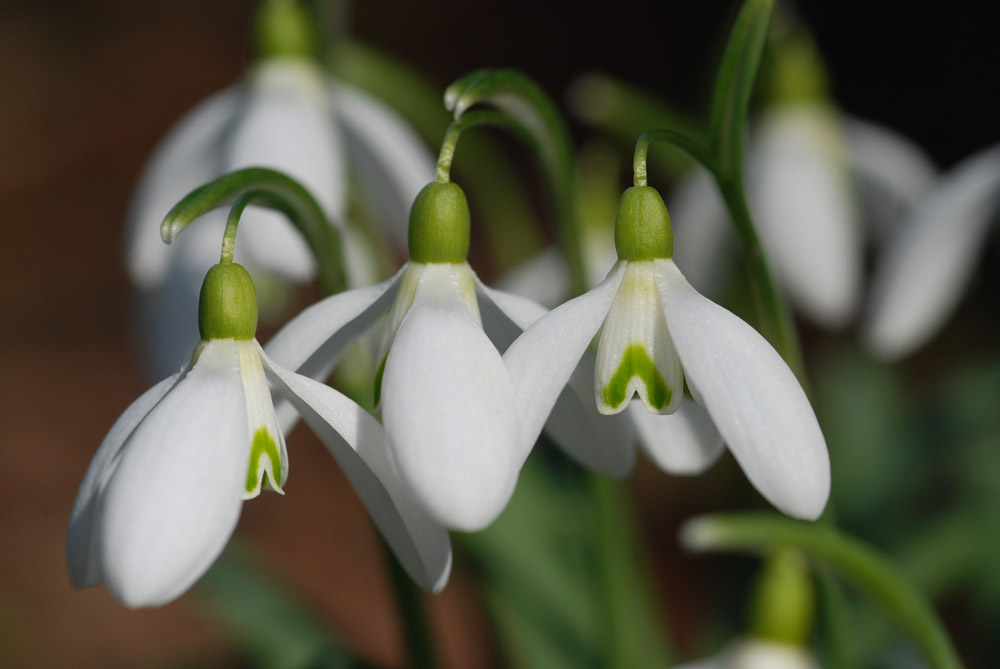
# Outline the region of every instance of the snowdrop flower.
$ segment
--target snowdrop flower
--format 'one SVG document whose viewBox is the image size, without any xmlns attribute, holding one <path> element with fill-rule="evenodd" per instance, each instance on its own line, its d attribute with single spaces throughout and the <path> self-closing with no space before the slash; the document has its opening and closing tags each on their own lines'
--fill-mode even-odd
<svg viewBox="0 0 1000 669">
<path fill-rule="evenodd" d="M 675 669 L 819 669 L 819 665 L 811 653 L 800 647 L 753 638 L 748 638 L 733 643 L 716 656 L 708 659 L 680 665 Z"/>
<path fill-rule="evenodd" d="M 812 409 L 797 380 L 776 351 L 749 325 L 693 290 L 672 260 L 673 240 L 668 211 L 655 189 L 639 186 L 628 189 L 622 197 L 616 218 L 615 239 L 619 260 L 603 282 L 591 291 L 562 305 L 529 327 L 504 353 L 504 361 L 513 380 L 524 434 L 537 436 L 550 408 L 597 331 L 601 330 L 595 373 L 596 405 L 604 415 L 622 412 L 636 393 L 650 413 L 669 415 L 683 409 L 685 382 L 696 402 L 705 408 L 709 418 L 755 487 L 781 511 L 797 517 L 815 519 L 823 511 L 829 492 L 830 474 L 825 442 Z M 704 449 L 693 456 L 709 463 L 714 457 L 715 443 L 696 440 L 690 447 Z M 691 426 L 705 432 L 705 421 L 694 421 Z"/>
<path fill-rule="evenodd" d="M 248 166 L 270 167 L 288 173 L 313 193 L 329 219 L 339 226 L 347 251 L 349 281 L 363 286 L 375 279 L 375 257 L 354 227 L 343 226 L 347 210 L 347 159 L 379 220 L 402 221 L 413 199 L 434 172 L 434 160 L 427 148 L 399 115 L 368 94 L 331 79 L 314 59 L 315 41 L 309 17 L 299 3 L 266 2 L 258 22 L 262 57 L 241 82 L 210 97 L 187 114 L 161 142 L 142 174 L 127 217 L 127 262 L 130 276 L 140 292 L 140 334 L 144 342 L 152 342 L 147 367 L 159 377 L 174 371 L 197 341 L 196 323 L 187 306 L 197 294 L 204 271 L 215 261 L 212 242 L 222 231 L 224 216 L 218 214 L 178 241 L 179 250 L 168 251 L 159 239 L 159 225 L 164 213 L 191 190 L 228 172 Z M 244 233 L 237 260 L 247 265 L 262 288 L 311 281 L 316 274 L 315 262 L 299 235 L 277 213 L 253 207 L 244 214 L 246 220 L 255 219 Z M 405 244 L 405 228 L 388 226 L 384 232 L 399 249 Z"/>
<path fill-rule="evenodd" d="M 469 211 L 464 192 L 454 183 L 431 183 L 420 193 L 411 210 L 409 234 L 410 259 L 393 278 L 373 286 L 347 291 L 318 302 L 287 324 L 268 344 L 267 353 L 280 364 L 316 379 L 328 374 L 348 344 L 388 311 L 382 334 L 375 385 L 376 401 L 380 403 L 388 451 L 403 481 L 433 518 L 448 527 L 468 531 L 484 529 L 504 508 L 513 491 L 519 471 L 542 427 L 526 438 L 518 411 L 520 401 L 499 353 L 527 326 L 546 312 L 544 308 L 528 300 L 488 288 L 476 276 L 466 261 L 469 247 Z M 633 461 L 629 443 L 629 426 L 601 420 L 581 389 L 590 371 L 585 362 L 572 385 L 557 399 L 549 427 L 557 442 L 585 464 L 620 478 L 630 471 Z"/>
<path fill-rule="evenodd" d="M 233 262 L 212 266 L 203 285 L 198 315 L 202 339 L 187 367 L 149 389 L 117 419 L 93 459 L 76 498 L 67 539 L 67 558 L 71 580 L 77 588 L 105 583 L 114 595 L 129 607 L 162 605 L 179 596 L 201 577 L 222 550 L 235 527 L 244 500 L 257 496 L 263 487 L 282 493 L 288 473 L 288 456 L 270 394 L 271 387 L 293 404 L 338 460 L 380 530 L 410 575 L 426 589 L 440 590 L 448 579 L 451 555 L 447 532 L 423 514 L 401 485 L 381 447 L 382 429 L 376 420 L 343 395 L 315 381 L 290 372 L 271 361 L 254 338 L 258 309 L 253 283 L 245 268 Z"/>
<path fill-rule="evenodd" d="M 888 360 L 908 355 L 928 341 L 939 329 L 954 309 L 971 277 L 975 260 L 1000 204 L 1000 146 L 995 146 L 966 160 L 939 181 L 911 211 L 886 250 L 874 279 L 871 302 L 863 328 L 867 345 L 876 354 Z"/>
</svg>

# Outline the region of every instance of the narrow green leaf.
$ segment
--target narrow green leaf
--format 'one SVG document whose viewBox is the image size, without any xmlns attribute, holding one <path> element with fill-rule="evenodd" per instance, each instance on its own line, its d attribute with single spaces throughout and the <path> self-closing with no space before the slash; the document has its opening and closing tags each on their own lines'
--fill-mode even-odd
<svg viewBox="0 0 1000 669">
<path fill-rule="evenodd" d="M 735 19 L 719 70 L 713 96 L 710 125 L 710 136 L 713 150 L 719 161 L 719 168 L 726 179 L 741 178 L 744 129 L 751 95 L 767 36 L 775 0 L 746 0 Z"/>
<path fill-rule="evenodd" d="M 317 261 L 322 287 L 330 294 L 346 289 L 346 278 L 339 234 L 327 219 L 322 209 L 307 189 L 287 175 L 272 169 L 252 167 L 242 169 L 225 175 L 192 191 L 173 207 L 161 223 L 161 236 L 166 243 L 171 243 L 181 231 L 199 217 L 216 208 L 231 206 L 244 196 L 252 196 L 253 204 L 276 210 L 284 214 L 304 237 Z M 239 206 L 247 206 L 245 199 Z"/>
<path fill-rule="evenodd" d="M 842 578 L 879 605 L 890 618 L 894 619 L 919 647 L 933 668 L 940 669 L 956 669 L 963 666 L 954 649 L 946 632 L 929 603 L 893 566 L 887 559 L 861 541 L 845 535 L 829 526 L 794 520 L 769 514 L 745 513 L 701 517 L 688 522 L 682 529 L 682 539 L 688 547 L 699 550 L 743 550 L 763 552 L 785 547 L 799 550 L 810 558 L 828 566 Z"/>
<path fill-rule="evenodd" d="M 579 217 L 577 210 L 575 161 L 568 129 L 554 102 L 535 82 L 522 73 L 512 70 L 479 70 L 462 77 L 446 89 L 445 104 L 458 121 L 469 110 L 478 105 L 489 105 L 515 120 L 535 138 L 532 144 L 540 159 L 551 184 L 558 223 L 559 239 L 569 264 L 574 292 L 581 292 L 586 289 Z"/>
</svg>

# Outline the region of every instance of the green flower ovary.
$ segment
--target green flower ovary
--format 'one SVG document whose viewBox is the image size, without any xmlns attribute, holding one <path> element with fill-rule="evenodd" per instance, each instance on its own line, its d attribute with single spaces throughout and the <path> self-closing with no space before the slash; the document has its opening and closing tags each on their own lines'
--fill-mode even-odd
<svg viewBox="0 0 1000 669">
<path fill-rule="evenodd" d="M 412 260 L 422 263 L 464 263 L 468 256 L 470 240 L 470 213 L 466 197 L 461 188 L 453 183 L 441 183 L 435 182 L 424 187 L 418 195 L 411 209 L 408 235 L 410 256 Z"/>
<path fill-rule="evenodd" d="M 279 451 L 276 442 L 265 427 L 260 427 L 254 434 L 251 449 L 246 487 L 246 492 L 252 494 L 257 490 L 259 481 L 258 475 L 260 458 L 266 456 L 270 463 L 270 469 L 271 487 L 277 490 L 281 490 L 281 482 L 274 477 L 281 478 L 281 463 Z"/>
<path fill-rule="evenodd" d="M 645 261 L 672 257 L 673 249 L 673 236 L 670 217 L 662 198 L 654 188 L 646 186 L 635 186 L 626 189 L 620 200 L 616 214 L 614 235 L 616 249 L 620 259 L 628 261 Z"/>
<path fill-rule="evenodd" d="M 199 301 L 199 331 L 203 340 L 218 339 L 229 339 L 246 340 L 254 338 L 258 319 L 258 313 L 256 293 L 252 279 L 246 269 L 235 263 L 221 263 L 210 268 L 202 285 Z"/>
<path fill-rule="evenodd" d="M 633 378 L 637 378 L 645 384 L 647 393 L 647 401 L 652 408 L 660 410 L 672 400 L 672 391 L 659 372 L 644 346 L 638 343 L 633 343 L 628 346 L 624 352 L 621 363 L 608 383 L 603 389 L 602 398 L 607 405 L 616 409 L 624 402 L 632 398 L 627 396 L 629 384 Z"/>
</svg>

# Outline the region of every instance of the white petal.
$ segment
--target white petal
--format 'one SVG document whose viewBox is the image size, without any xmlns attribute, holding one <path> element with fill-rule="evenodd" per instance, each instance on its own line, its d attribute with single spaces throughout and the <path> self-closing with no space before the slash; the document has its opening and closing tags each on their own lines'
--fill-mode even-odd
<svg viewBox="0 0 1000 669">
<path fill-rule="evenodd" d="M 208 341 L 190 372 L 157 404 L 127 440 L 118 465 L 98 501 L 96 521 L 105 581 L 114 595 L 128 606 L 157 606 L 178 597 L 200 577 L 222 550 L 238 521 L 249 453 L 244 398 L 236 348 L 231 340 Z"/>
<path fill-rule="evenodd" d="M 334 84 L 330 93 L 333 106 L 343 129 L 352 164 L 359 176 L 359 185 L 366 193 L 368 201 L 374 206 L 379 220 L 398 248 L 406 249 L 410 206 L 422 188 L 434 180 L 436 160 L 425 144 L 401 116 L 382 102 L 358 89 L 344 84 Z"/>
<path fill-rule="evenodd" d="M 860 299 L 861 259 L 861 239 L 847 178 L 844 150 L 835 117 L 827 108 L 811 105 L 795 105 L 770 111 L 762 121 L 752 143 L 749 198 L 763 246 L 779 279 L 792 300 L 812 319 L 828 327 L 840 327 L 852 316 Z"/>
<path fill-rule="evenodd" d="M 796 378 L 778 354 L 756 330 L 734 315 L 700 295 L 690 286 L 672 261 L 662 259 L 658 278 L 668 325 L 687 376 L 698 389 L 699 394 L 721 435 L 751 482 L 763 496 L 784 513 L 800 518 L 815 519 L 821 514 L 829 495 L 830 467 L 825 441 L 812 408 Z"/>
<path fill-rule="evenodd" d="M 511 383 L 499 354 L 468 309 L 455 275 L 457 265 L 426 265 L 413 304 L 398 331 L 387 358 L 382 383 L 383 418 L 392 455 L 401 476 L 430 514 L 445 526 L 470 531 L 485 528 L 503 510 L 513 491 L 521 462 L 517 448 L 520 427 Z"/>
<path fill-rule="evenodd" d="M 281 170 L 305 185 L 333 222 L 343 222 L 345 210 L 345 171 L 340 138 L 324 96 L 324 86 L 320 70 L 307 64 L 281 61 L 264 63 L 251 73 L 250 90 L 245 109 L 235 124 L 223 158 L 223 172 L 245 167 L 260 166 Z M 315 272 L 315 261 L 299 232 L 279 213 L 252 207 L 243 214 L 236 251 L 237 259 L 245 258 L 245 263 L 297 281 L 310 280 Z"/>
<path fill-rule="evenodd" d="M 315 379 L 325 379 L 332 371 L 340 357 L 352 342 L 366 331 L 388 307 L 395 296 L 402 270 L 393 277 L 379 284 L 336 294 L 312 305 L 290 321 L 270 339 L 265 348 L 267 354 L 281 366 Z M 296 419 L 295 414 L 285 407 L 278 407 L 280 425 L 285 432 L 290 430 Z"/>
<path fill-rule="evenodd" d="M 669 208 L 674 235 L 674 260 L 694 287 L 703 294 L 717 296 L 721 290 L 726 271 L 732 264 L 737 250 L 735 237 L 730 229 L 728 214 L 714 179 L 705 168 L 696 167 L 678 184 L 671 196 Z"/>
<path fill-rule="evenodd" d="M 525 459 L 533 446 L 563 389 L 607 314 L 624 272 L 624 264 L 618 263 L 604 281 L 592 290 L 562 305 L 532 324 L 506 351 L 503 359 L 514 386 L 521 423 L 521 461 Z"/>
<path fill-rule="evenodd" d="M 385 436 L 381 425 L 358 405 L 333 389 L 306 377 L 289 372 L 265 357 L 263 361 L 269 374 L 282 393 L 292 402 L 312 429 L 332 453 L 371 515 L 374 522 L 412 578 L 424 588 L 437 593 L 443 588 L 449 577 L 452 555 L 447 531 L 428 517 L 402 484 L 389 459 L 385 446 Z"/>
<path fill-rule="evenodd" d="M 78 588 L 91 587 L 99 584 L 103 579 L 100 568 L 97 544 L 93 531 L 96 499 L 117 465 L 119 452 L 126 440 L 151 410 L 176 383 L 182 373 L 178 372 L 149 389 L 126 409 L 113 425 L 101 444 L 89 466 L 75 500 L 67 536 L 67 562 L 72 584 Z"/>
<path fill-rule="evenodd" d="M 282 487 L 287 479 L 288 469 L 288 460 L 286 443 L 278 422 L 261 359 L 261 349 L 256 340 L 243 340 L 235 342 L 239 353 L 240 374 L 244 390 L 248 432 L 247 437 L 250 444 L 249 466 L 243 496 L 245 500 L 258 496 L 263 485 L 283 495 Z"/>
<path fill-rule="evenodd" d="M 841 120 L 852 170 L 859 179 L 866 211 L 873 205 L 878 208 L 870 218 L 872 224 L 876 226 L 875 234 L 883 237 L 899 226 L 905 212 L 917 203 L 932 187 L 937 176 L 937 169 L 923 149 L 901 135 L 885 127 L 850 117 L 842 117 Z"/>
<path fill-rule="evenodd" d="M 634 464 L 631 423 L 622 417 L 601 416 L 593 401 L 594 357 L 588 353 L 584 353 L 552 409 L 544 428 L 555 443 L 585 466 L 617 478 L 623 477 L 631 471 Z M 530 300 L 487 287 L 477 279 L 477 286 L 481 296 L 480 305 L 485 331 L 500 351 L 505 351 L 521 332 L 547 313 L 546 309 Z M 523 452 L 524 458 L 530 453 L 531 444 Z"/>
<path fill-rule="evenodd" d="M 549 308 L 555 307 L 569 294 L 570 284 L 569 270 L 564 257 L 558 249 L 550 247 L 515 266 L 494 282 L 497 289 L 533 300 Z"/>
<path fill-rule="evenodd" d="M 171 259 L 177 252 L 164 244 L 160 236 L 160 223 L 173 206 L 190 191 L 217 176 L 219 167 L 218 156 L 226 125 L 232 121 L 245 92 L 241 86 L 234 86 L 217 93 L 198 105 L 180 120 L 158 146 L 143 172 L 127 214 L 126 243 L 128 267 L 132 279 L 137 285 L 148 288 L 163 280 Z"/>
<path fill-rule="evenodd" d="M 994 147 L 967 160 L 946 177 L 914 210 L 911 218 L 892 242 L 874 280 L 872 299 L 864 329 L 867 343 L 874 352 L 885 358 L 897 358 L 908 354 L 921 346 L 940 328 L 956 306 L 970 278 L 979 251 L 1000 199 L 1000 147 Z"/>
<path fill-rule="evenodd" d="M 683 372 L 667 328 L 655 277 L 654 264 L 647 261 L 626 263 L 625 273 L 602 327 L 596 362 L 595 387 L 595 399 L 600 413 L 609 415 L 622 412 L 636 393 L 648 411 L 659 414 L 667 414 L 675 412 L 683 396 Z"/>
<path fill-rule="evenodd" d="M 707 411 L 695 402 L 685 398 L 676 412 L 669 415 L 659 415 L 650 413 L 641 405 L 634 403 L 630 406 L 628 412 L 636 428 L 640 447 L 659 468 L 676 475 L 696 475 L 702 473 L 714 464 L 724 450 L 724 442 Z"/>
</svg>

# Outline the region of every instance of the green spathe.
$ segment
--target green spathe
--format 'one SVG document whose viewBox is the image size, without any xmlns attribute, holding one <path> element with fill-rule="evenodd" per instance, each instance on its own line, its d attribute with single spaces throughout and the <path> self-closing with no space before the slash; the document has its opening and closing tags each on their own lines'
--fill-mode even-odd
<svg viewBox="0 0 1000 669">
<path fill-rule="evenodd" d="M 633 343 L 626 348 L 620 365 L 602 392 L 602 398 L 608 406 L 616 409 L 631 397 L 626 396 L 628 386 L 632 378 L 637 377 L 646 385 L 647 400 L 651 408 L 659 410 L 669 403 L 672 397 L 672 390 L 667 385 L 663 377 L 656 368 L 655 364 L 642 344 Z"/>
<path fill-rule="evenodd" d="M 276 442 L 267 429 L 262 427 L 256 430 L 251 447 L 248 475 L 246 483 L 246 492 L 252 494 L 257 489 L 259 461 L 261 457 L 265 456 L 270 460 L 271 484 L 274 489 L 281 491 L 281 482 L 273 477 L 281 478 L 281 471 L 280 455 Z"/>
<path fill-rule="evenodd" d="M 311 14 L 301 3 L 294 0 L 271 0 L 262 3 L 256 17 L 255 32 L 257 51 L 257 56 L 262 59 L 285 58 L 297 58 L 312 59 L 318 55 L 318 42 L 316 29 Z"/>
<path fill-rule="evenodd" d="M 221 263 L 213 266 L 208 272 L 202 286 L 199 301 L 199 331 L 203 340 L 216 339 L 233 339 L 244 340 L 254 338 L 257 324 L 258 312 L 256 293 L 252 279 L 245 268 L 235 263 Z"/>
<path fill-rule="evenodd" d="M 410 214 L 409 227 L 409 244 L 410 256 L 413 261 L 424 263 L 463 263 L 467 259 L 470 241 L 470 215 L 466 196 L 460 187 L 453 183 L 433 182 L 424 187 L 415 200 Z"/>
<path fill-rule="evenodd" d="M 643 261 L 672 257 L 673 247 L 673 234 L 669 215 L 666 206 L 656 189 L 648 186 L 634 186 L 625 190 L 619 202 L 615 222 L 615 244 L 619 258 L 628 261 Z"/>
</svg>

